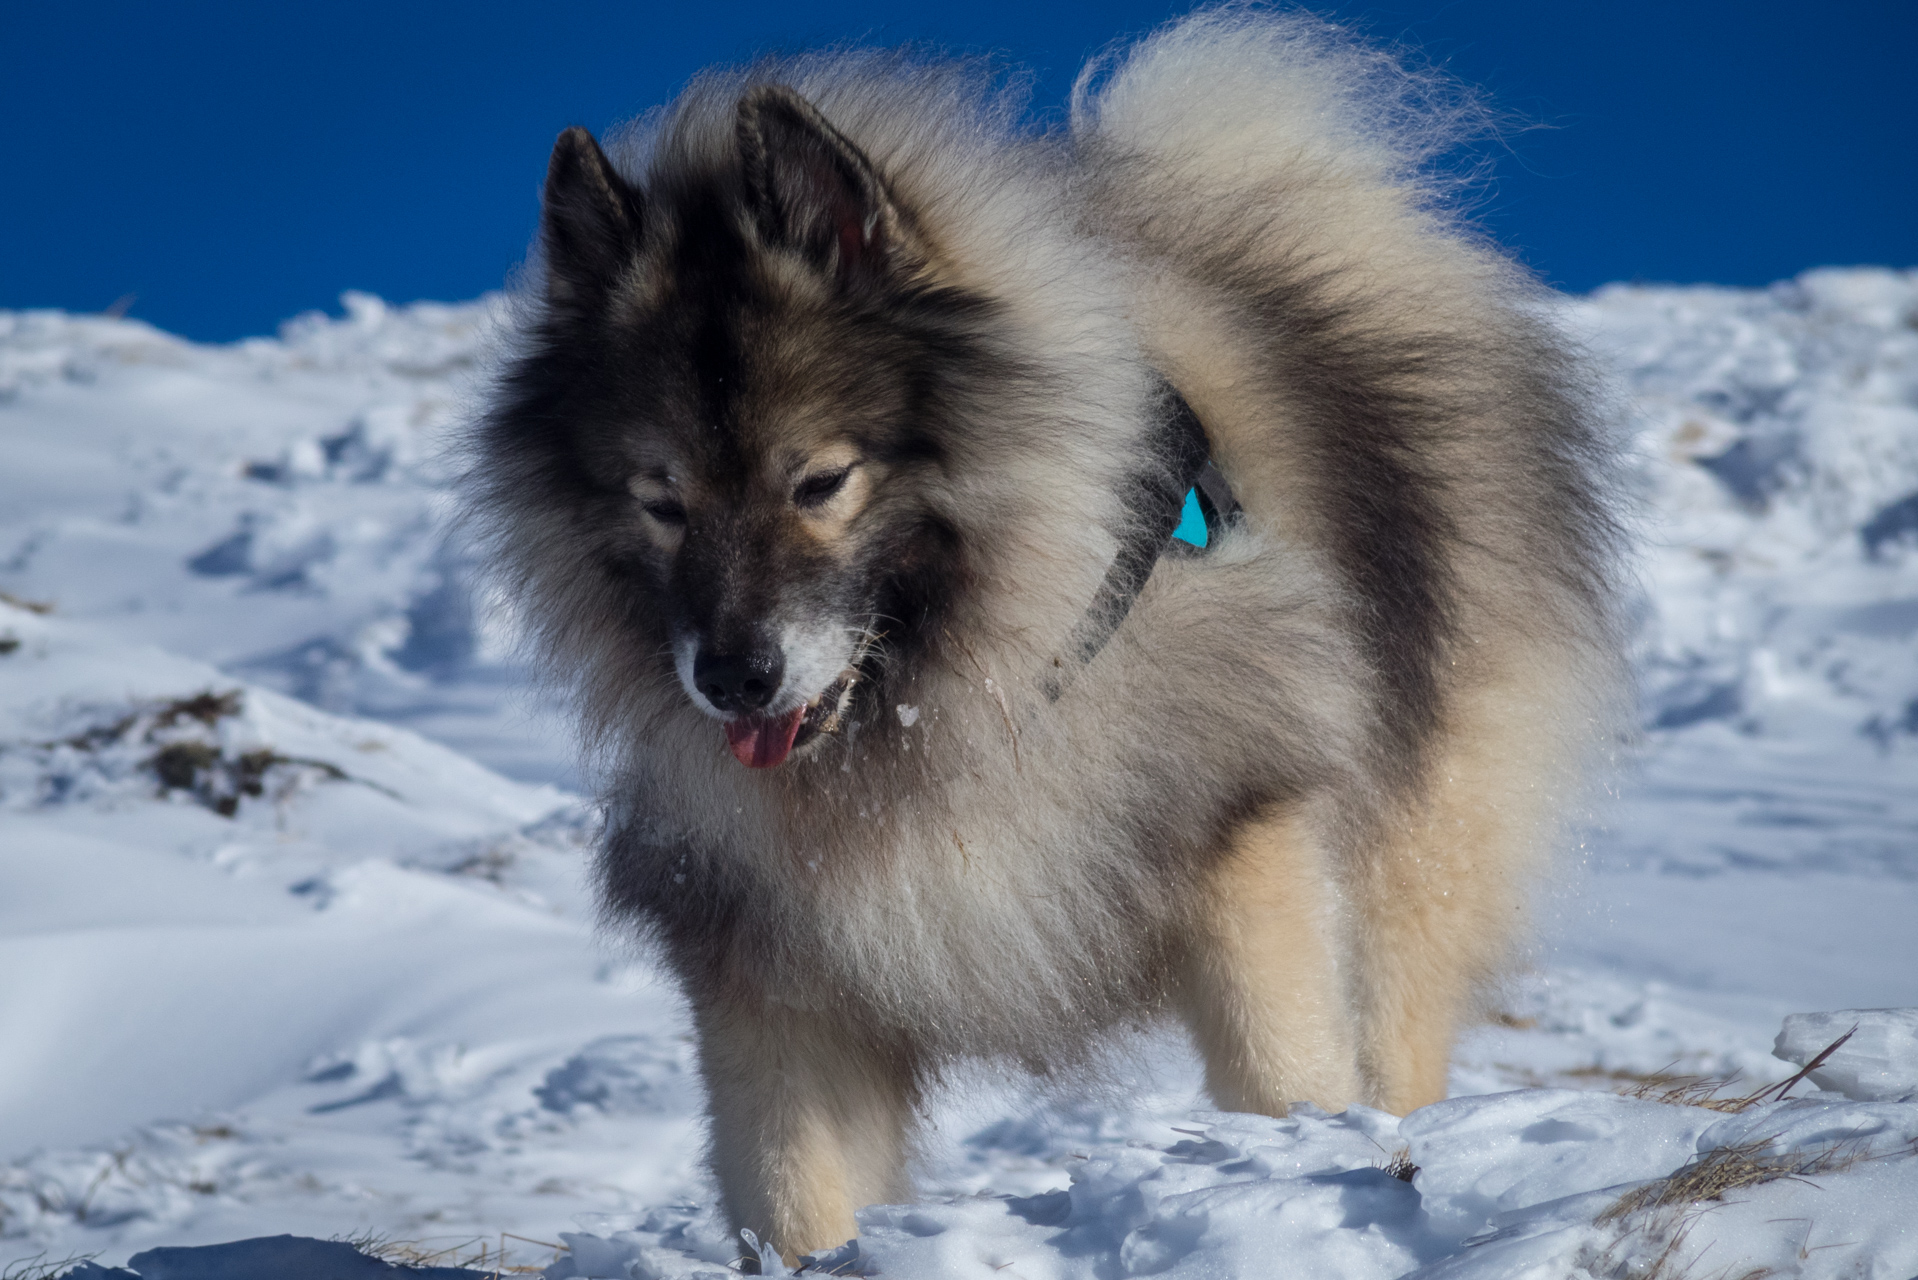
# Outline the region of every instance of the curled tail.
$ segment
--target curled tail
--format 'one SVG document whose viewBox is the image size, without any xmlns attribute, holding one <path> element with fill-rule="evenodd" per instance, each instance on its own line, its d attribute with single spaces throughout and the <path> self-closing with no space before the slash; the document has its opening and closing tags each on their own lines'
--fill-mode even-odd
<svg viewBox="0 0 1918 1280">
<path fill-rule="evenodd" d="M 1089 67 L 1075 91 L 1072 124 L 1087 226 L 1128 250 L 1134 264 L 1135 317 L 1146 350 L 1204 421 L 1216 460 L 1254 523 L 1317 556 L 1344 593 L 1346 618 L 1370 660 L 1381 762 L 1408 784 L 1421 772 L 1463 654 L 1514 634 L 1566 648 L 1606 649 L 1611 627 L 1610 560 L 1616 539 L 1603 492 L 1604 454 L 1582 368 L 1537 306 L 1545 291 L 1455 214 L 1433 158 L 1486 126 L 1489 114 L 1467 93 L 1313 17 L 1233 4 L 1187 17 Z"/>
</svg>

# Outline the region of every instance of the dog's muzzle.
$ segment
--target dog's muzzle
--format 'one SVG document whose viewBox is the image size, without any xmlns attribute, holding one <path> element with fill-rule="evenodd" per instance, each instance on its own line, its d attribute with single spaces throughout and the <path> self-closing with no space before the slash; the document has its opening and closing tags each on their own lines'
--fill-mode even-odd
<svg viewBox="0 0 1918 1280">
<path fill-rule="evenodd" d="M 783 763 L 793 751 L 818 735 L 835 731 L 851 698 L 852 689 L 859 677 L 856 668 L 848 668 L 816 698 L 778 717 L 752 713 L 735 716 L 723 724 L 728 744 L 739 763 L 752 768 L 770 768 Z"/>
</svg>

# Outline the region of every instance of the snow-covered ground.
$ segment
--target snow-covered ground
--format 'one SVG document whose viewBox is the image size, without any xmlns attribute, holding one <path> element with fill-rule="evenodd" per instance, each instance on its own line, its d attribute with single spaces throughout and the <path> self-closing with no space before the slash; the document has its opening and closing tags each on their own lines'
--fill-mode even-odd
<svg viewBox="0 0 1918 1280">
<path fill-rule="evenodd" d="M 574 1239 L 553 1275 L 695 1275 L 740 1255 L 712 1222 L 699 1165 L 698 1097 L 678 1003 L 643 961 L 594 936 L 581 873 L 595 818 L 577 798 L 563 725 L 542 712 L 446 532 L 445 429 L 471 407 L 501 315 L 498 303 L 400 308 L 350 295 L 344 320 L 294 320 L 277 340 L 197 347 L 128 320 L 0 312 L 0 817 L 0 1265 L 279 1234 L 380 1238 L 452 1260 L 550 1264 L 561 1232 Z M 861 1266 L 903 1276 L 1328 1275 L 1651 1275 L 1675 1235 L 1664 1273 L 1912 1276 L 1918 1257 L 1918 1102 L 1850 1101 L 1833 1092 L 1734 1113 L 1618 1094 L 1660 1069 L 1742 1077 L 1737 1094 L 1792 1073 L 1771 1051 L 1786 1014 L 1918 1004 L 1918 274 L 1827 270 L 1763 291 L 1615 288 L 1569 305 L 1569 318 L 1629 396 L 1647 592 L 1640 654 L 1646 729 L 1542 917 L 1535 965 L 1459 1052 L 1452 1099 L 1404 1121 L 1364 1111 L 1273 1120 L 1205 1113 L 1186 1050 L 1171 1037 L 1123 1048 L 1096 1084 L 1047 1092 L 987 1073 L 936 1105 L 916 1205 L 867 1212 Z M 1702 1202 L 1618 1204 L 1632 1183 L 1739 1161 L 1797 1172 Z M 1410 1183 L 1387 1171 L 1409 1149 Z"/>
</svg>

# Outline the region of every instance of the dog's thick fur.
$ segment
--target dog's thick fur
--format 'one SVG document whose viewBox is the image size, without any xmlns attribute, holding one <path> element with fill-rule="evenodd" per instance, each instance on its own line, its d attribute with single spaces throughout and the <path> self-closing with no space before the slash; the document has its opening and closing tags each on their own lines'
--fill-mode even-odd
<svg viewBox="0 0 1918 1280">
<path fill-rule="evenodd" d="M 1183 19 L 1084 77 L 1066 130 L 1034 129 L 977 68 L 904 54 L 838 52 L 709 75 L 605 153 L 579 129 L 556 146 L 522 347 L 476 435 L 471 503 L 553 674 L 573 683 L 610 817 L 600 870 L 607 917 L 651 936 L 691 999 L 712 1113 L 712 1162 L 729 1216 L 792 1254 L 845 1241 L 858 1205 L 904 1197 L 908 1130 L 923 1087 L 953 1059 L 996 1055 L 1044 1073 L 1080 1060 L 1107 1030 L 1173 1014 L 1190 1027 L 1218 1105 L 1279 1115 L 1295 1100 L 1407 1110 L 1443 1096 L 1454 1031 L 1510 951 L 1528 885 L 1621 687 L 1601 446 L 1580 379 L 1527 276 L 1449 216 L 1424 164 L 1460 114 L 1417 104 L 1431 85 L 1313 19 L 1232 8 Z M 1189 402 L 1245 512 L 1201 555 L 1163 557 L 1110 641 L 1087 661 L 1073 642 L 1154 481 L 1165 487 L 1167 383 Z M 773 691 L 763 716 L 699 673 L 711 655 L 752 651 Z M 804 716 L 790 759 L 778 734 Z"/>
</svg>

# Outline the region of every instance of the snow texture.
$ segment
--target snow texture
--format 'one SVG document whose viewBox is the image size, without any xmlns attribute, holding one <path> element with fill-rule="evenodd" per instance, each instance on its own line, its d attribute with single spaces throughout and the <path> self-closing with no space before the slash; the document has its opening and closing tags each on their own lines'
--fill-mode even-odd
<svg viewBox="0 0 1918 1280">
<path fill-rule="evenodd" d="M 89 1261 L 67 1272 L 67 1280 L 263 1280 L 268 1277 L 305 1277 L 314 1280 L 378 1280 L 402 1277 L 406 1280 L 484 1280 L 493 1273 L 469 1269 L 426 1266 L 404 1268 L 367 1255 L 349 1243 L 320 1241 L 284 1235 L 235 1242 L 218 1246 L 155 1248 L 135 1255 L 125 1268 L 105 1268 Z"/>
<path fill-rule="evenodd" d="M 1871 1009 L 1796 1015 L 1787 1018 L 1773 1050 L 1776 1057 L 1808 1067 L 1808 1078 L 1816 1085 L 1859 1101 L 1918 1101 L 1918 1009 Z M 1836 1051 L 1826 1054 L 1825 1047 L 1843 1040 Z"/>
<path fill-rule="evenodd" d="M 449 528 L 447 428 L 469 411 L 496 348 L 500 303 L 396 308 L 349 294 L 344 318 L 301 317 L 274 340 L 196 347 L 128 319 L 0 312 L 0 1262 L 10 1277 L 79 1274 L 372 1276 L 392 1262 L 607 1278 L 720 1275 L 755 1246 L 720 1229 L 700 1167 L 699 1096 L 683 1008 L 648 962 L 595 933 L 584 865 L 598 817 L 578 796 L 563 725 L 526 694 L 507 616 L 474 589 L 469 555 Z M 1318 1276 L 1860 1276 L 1918 1275 L 1918 641 L 1918 273 L 1834 269 L 1759 291 L 1614 287 L 1564 304 L 1564 321 L 1614 374 L 1641 527 L 1643 728 L 1540 913 L 1535 962 L 1459 1049 L 1451 1099 L 1406 1117 L 1301 1109 L 1281 1120 L 1207 1112 L 1188 1047 L 1170 1034 L 1116 1046 L 1096 1081 L 1041 1087 L 982 1068 L 933 1102 L 915 1204 L 865 1209 L 859 1237 L 819 1269 L 915 1277 Z M 1783 1081 L 1855 1025 L 1851 1039 L 1790 1090 L 1733 1110 L 1657 1073 L 1740 1078 L 1716 1097 L 1737 1099 Z"/>
</svg>

